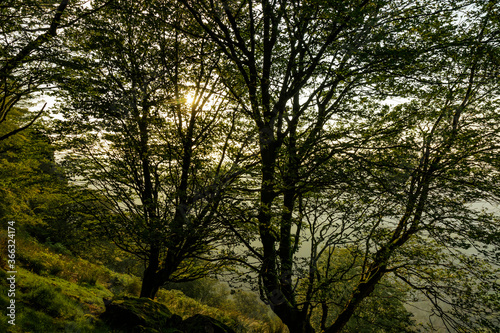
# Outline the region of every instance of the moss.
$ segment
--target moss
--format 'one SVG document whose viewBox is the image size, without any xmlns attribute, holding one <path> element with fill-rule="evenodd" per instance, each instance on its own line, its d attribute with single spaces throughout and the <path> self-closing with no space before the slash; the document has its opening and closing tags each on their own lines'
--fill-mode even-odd
<svg viewBox="0 0 500 333">
<path fill-rule="evenodd" d="M 150 329 L 160 329 L 168 327 L 174 327 L 182 321 L 178 315 L 173 315 L 165 305 L 146 298 L 124 297 L 115 298 L 115 299 L 106 306 L 106 311 L 102 314 L 101 318 L 112 327 L 116 329 L 137 331 L 138 330 L 144 331 L 145 328 Z"/>
</svg>

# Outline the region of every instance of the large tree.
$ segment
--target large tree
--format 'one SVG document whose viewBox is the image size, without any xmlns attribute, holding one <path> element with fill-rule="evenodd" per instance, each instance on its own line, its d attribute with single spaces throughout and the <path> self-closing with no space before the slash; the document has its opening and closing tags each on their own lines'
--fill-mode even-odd
<svg viewBox="0 0 500 333">
<path fill-rule="evenodd" d="M 254 1 L 250 0 L 213 2 L 180 0 L 206 34 L 218 45 L 227 60 L 219 75 L 239 103 L 242 117 L 249 119 L 258 133 L 260 173 L 255 177 L 259 195 L 242 198 L 256 187 L 241 193 L 232 210 L 238 212 L 239 222 L 228 225 L 246 247 L 253 261 L 246 265 L 257 273 L 261 293 L 292 332 L 312 332 L 309 322 L 316 259 L 334 242 L 341 244 L 357 242 L 364 259 L 363 272 L 335 320 L 326 328 L 326 332 L 339 332 L 350 319 L 361 302 L 368 297 L 385 274 L 398 268 L 387 263 L 417 234 L 425 233 L 422 220 L 439 201 L 431 202 L 431 190 L 441 193 L 450 183 L 435 183 L 444 170 L 451 175 L 458 176 L 458 161 L 470 162 L 456 146 L 461 144 L 458 125 L 464 110 L 479 96 L 470 93 L 484 84 L 495 84 L 494 79 L 476 81 L 478 71 L 471 59 L 484 59 L 484 69 L 480 77 L 485 77 L 497 59 L 491 49 L 497 42 L 491 19 L 497 9 L 494 1 L 486 4 L 463 1 Z M 417 98 L 422 105 L 436 98 L 443 103 L 440 111 L 421 111 L 412 120 L 413 129 L 402 126 L 410 120 L 402 116 L 406 107 L 390 109 L 389 116 L 373 103 L 376 98 L 393 97 Z M 306 263 L 311 285 L 304 301 L 298 302 L 294 283 L 298 261 L 294 259 L 302 244 L 301 235 L 315 244 Z M 325 214 L 315 221 L 322 224 L 313 234 L 306 233 L 307 219 L 303 209 L 311 192 L 323 196 Z M 477 191 L 469 202 L 481 200 L 481 192 L 494 198 L 496 188 L 489 187 L 483 191 Z M 381 174 L 373 169 L 381 163 L 396 161 Z M 493 147 L 481 149 L 494 161 L 496 142 L 492 137 Z M 321 222 L 327 217 L 339 215 L 342 225 Z M 388 218 L 400 219 L 393 229 L 387 229 Z M 353 211 L 343 203 L 354 202 L 359 210 Z M 393 193 L 391 200 L 397 207 L 390 205 L 383 195 Z M 348 229 L 350 214 L 359 218 Z M 403 167 L 412 170 L 406 176 L 397 171 Z M 464 10 L 471 20 L 464 24 Z M 399 140 L 409 140 L 406 145 L 396 144 Z M 442 224 L 430 224 L 435 231 Z M 415 133 L 422 135 L 419 140 L 412 138 Z M 459 84 L 466 77 L 466 87 Z M 259 233 L 256 240 L 251 231 Z M 414 156 L 412 164 L 406 159 Z M 372 160 L 377 155 L 381 162 Z"/>
<path fill-rule="evenodd" d="M 170 27 L 182 21 L 184 14 L 168 4 L 158 3 L 153 6 L 147 1 L 117 1 L 112 2 L 105 10 L 86 18 L 84 27 L 75 29 L 71 42 L 72 58 L 66 60 L 67 68 L 61 75 L 61 88 L 64 92 L 62 112 L 66 118 L 62 123 L 74 140 L 70 144 L 66 159 L 82 182 L 105 194 L 107 205 L 114 213 L 110 218 L 102 217 L 103 225 L 119 247 L 137 256 L 145 265 L 141 296 L 153 298 L 164 282 L 194 279 L 204 276 L 218 265 L 212 263 L 214 246 L 224 235 L 216 222 L 218 207 L 224 198 L 226 190 L 241 172 L 238 167 L 243 157 L 242 150 L 234 139 L 233 133 L 241 130 L 242 125 L 231 113 L 231 104 L 215 72 L 220 57 L 210 42 L 203 38 L 195 39 Z"/>
</svg>

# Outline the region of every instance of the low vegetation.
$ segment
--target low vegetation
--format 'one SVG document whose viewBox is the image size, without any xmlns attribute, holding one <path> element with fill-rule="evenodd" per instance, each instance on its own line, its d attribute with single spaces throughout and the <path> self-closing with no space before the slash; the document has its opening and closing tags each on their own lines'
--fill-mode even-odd
<svg viewBox="0 0 500 333">
<path fill-rule="evenodd" d="M 112 331 L 99 317 L 105 310 L 103 299 L 111 299 L 116 296 L 138 296 L 140 291 L 140 277 L 115 272 L 102 265 L 95 264 L 67 253 L 61 254 L 61 246 L 42 244 L 29 237 L 18 237 L 18 263 L 16 287 L 16 326 L 10 326 L 5 319 L 0 322 L 0 331 L 7 332 L 108 332 Z M 171 290 L 161 289 L 155 301 L 165 304 L 173 313 L 185 319 L 196 314 L 203 314 L 219 320 L 237 332 L 285 332 L 280 320 L 270 314 L 269 310 L 253 296 L 253 304 L 248 304 L 248 297 L 242 302 L 236 297 L 218 303 L 219 306 L 211 306 L 206 303 L 215 304 L 210 299 L 198 300 L 185 295 L 181 290 Z M 6 289 L 7 268 L 3 260 L 0 272 L 2 289 Z M 5 291 L 0 296 L 0 307 L 5 308 L 8 304 L 9 300 Z M 6 233 L 2 230 L 1 236 L 2 253 L 5 253 Z M 221 295 L 213 294 L 213 299 L 220 299 L 226 296 L 223 292 Z M 215 282 L 207 279 L 207 287 L 213 286 Z M 266 313 L 269 315 L 259 318 L 259 313 Z M 201 286 L 204 282 L 198 282 Z"/>
</svg>

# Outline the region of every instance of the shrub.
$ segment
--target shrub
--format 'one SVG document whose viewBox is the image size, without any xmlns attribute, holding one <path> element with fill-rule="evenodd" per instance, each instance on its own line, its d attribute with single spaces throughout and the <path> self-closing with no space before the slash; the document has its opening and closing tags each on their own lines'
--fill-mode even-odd
<svg viewBox="0 0 500 333">
<path fill-rule="evenodd" d="M 139 278 L 128 275 L 123 275 L 113 274 L 109 279 L 109 284 L 108 288 L 116 295 L 122 295 L 126 294 L 134 296 L 138 296 L 140 292 L 141 286 L 141 282 Z"/>
<path fill-rule="evenodd" d="M 51 275 L 56 276 L 61 273 L 64 269 L 64 268 L 61 263 L 55 262 L 48 267 L 48 274 Z"/>
<path fill-rule="evenodd" d="M 168 289 L 180 290 L 185 295 L 211 307 L 222 307 L 230 294 L 230 289 L 225 285 L 214 279 L 207 278 L 186 282 L 175 283 L 171 282 L 164 287 Z"/>
<path fill-rule="evenodd" d="M 86 261 L 82 260 L 78 260 L 76 264 L 75 268 L 77 272 L 77 282 L 80 284 L 87 284 L 91 286 L 95 286 L 100 276 L 100 272 L 99 268 Z"/>
<path fill-rule="evenodd" d="M 56 243 L 48 246 L 57 253 L 68 256 L 72 256 L 72 252 L 66 248 L 63 244 L 58 242 L 59 243 Z"/>
<path fill-rule="evenodd" d="M 82 271 L 78 276 L 78 283 L 81 284 L 87 284 L 93 286 L 95 286 L 98 280 L 98 275 L 95 271 L 91 270 L 93 271 Z"/>
<path fill-rule="evenodd" d="M 52 288 L 46 285 L 42 285 L 30 291 L 29 293 L 25 294 L 25 299 L 32 308 L 38 311 L 42 311 L 51 316 L 62 316 L 64 313 L 64 309 L 59 306 L 60 297 L 58 293 Z"/>
<path fill-rule="evenodd" d="M 139 296 L 141 288 L 141 282 L 139 279 L 135 278 L 130 281 L 131 282 L 127 284 L 126 289 L 127 293 L 131 295 L 138 296 Z"/>
<path fill-rule="evenodd" d="M 27 268 L 34 273 L 40 275 L 45 268 L 45 265 L 43 261 L 39 258 L 25 258 L 24 261 Z"/>
</svg>

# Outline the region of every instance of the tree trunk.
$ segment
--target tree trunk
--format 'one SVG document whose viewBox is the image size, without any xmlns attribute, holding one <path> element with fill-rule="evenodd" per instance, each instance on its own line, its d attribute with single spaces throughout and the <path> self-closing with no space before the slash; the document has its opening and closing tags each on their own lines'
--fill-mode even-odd
<svg viewBox="0 0 500 333">
<path fill-rule="evenodd" d="M 144 297 L 154 299 L 156 294 L 159 289 L 161 285 L 158 274 L 159 268 L 159 250 L 154 247 L 151 251 L 147 268 L 145 269 L 141 288 L 140 297 Z"/>
<path fill-rule="evenodd" d="M 328 306 L 326 303 L 326 301 L 325 301 L 321 303 L 322 313 L 320 327 L 321 331 L 326 331 L 326 321 L 328 316 L 328 312 L 329 312 Z"/>
<path fill-rule="evenodd" d="M 288 328 L 290 333 L 315 333 L 314 329 L 307 318 L 306 313 L 295 308 L 290 307 L 285 303 L 274 307 L 273 311 L 282 321 Z"/>
</svg>

